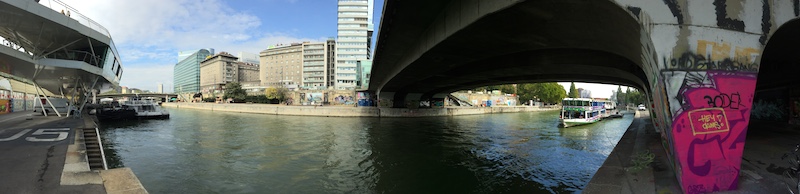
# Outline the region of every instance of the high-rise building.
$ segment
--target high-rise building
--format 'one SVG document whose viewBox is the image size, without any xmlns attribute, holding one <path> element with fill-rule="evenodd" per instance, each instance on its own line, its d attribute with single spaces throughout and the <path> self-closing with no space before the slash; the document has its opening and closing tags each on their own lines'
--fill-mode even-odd
<svg viewBox="0 0 800 194">
<path fill-rule="evenodd" d="M 322 42 L 314 43 L 305 42 L 303 45 L 303 76 L 301 88 L 306 89 L 326 89 L 328 76 L 327 72 L 328 60 L 327 54 L 328 48 L 326 42 Z"/>
<path fill-rule="evenodd" d="M 260 63 L 261 67 L 260 76 L 262 86 L 273 87 L 285 87 L 293 90 L 298 88 L 302 84 L 303 52 L 303 44 L 299 43 L 294 43 L 287 45 L 279 45 L 271 46 L 260 53 Z"/>
<path fill-rule="evenodd" d="M 159 83 L 157 87 L 159 87 L 157 89 L 158 93 L 163 93 L 161 94 L 165 93 L 163 91 L 163 84 L 161 83 Z"/>
<path fill-rule="evenodd" d="M 326 72 L 327 76 L 327 87 L 332 87 L 334 86 L 336 81 L 335 78 L 336 56 L 336 43 L 335 38 L 330 37 L 326 42 L 327 50 L 327 64 L 326 68 L 329 70 Z"/>
<path fill-rule="evenodd" d="M 243 83 L 244 82 L 259 82 L 259 65 L 257 64 L 238 61 L 238 58 L 226 52 L 221 52 L 204 60 L 200 63 L 200 84 L 202 93 L 208 95 L 207 97 L 217 95 L 221 95 L 228 83 L 235 82 Z"/>
<path fill-rule="evenodd" d="M 334 85 L 336 89 L 357 89 L 359 84 L 358 76 L 359 78 L 358 62 L 371 59 L 371 41 L 373 30 L 372 12 L 373 8 L 373 0 L 338 0 L 338 20 L 336 50 L 336 67 L 334 73 L 330 73 L 334 76 L 335 81 Z"/>
<path fill-rule="evenodd" d="M 200 91 L 200 62 L 206 59 L 206 57 L 210 56 L 212 52 L 206 49 L 200 49 L 195 51 L 188 55 L 183 56 L 181 60 L 175 65 L 173 74 L 174 82 L 174 93 L 196 93 Z M 179 59 L 182 55 L 186 52 L 179 52 Z"/>
</svg>

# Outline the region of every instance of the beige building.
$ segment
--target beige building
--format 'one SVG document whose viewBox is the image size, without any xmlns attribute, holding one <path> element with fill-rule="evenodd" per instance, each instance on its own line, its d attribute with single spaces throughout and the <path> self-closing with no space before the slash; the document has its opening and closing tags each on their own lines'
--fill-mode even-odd
<svg viewBox="0 0 800 194">
<path fill-rule="evenodd" d="M 261 52 L 259 56 L 261 69 L 260 74 L 261 82 L 263 86 L 272 87 L 284 86 L 290 89 L 296 89 L 302 84 L 303 44 L 299 43 L 293 43 L 289 45 L 281 45 L 273 46 Z"/>
<path fill-rule="evenodd" d="M 220 53 L 207 58 L 200 63 L 200 85 L 201 91 L 206 97 L 215 96 L 221 96 L 224 92 L 226 84 L 233 82 L 237 82 L 241 83 L 248 82 L 259 82 L 259 65 L 256 64 L 237 61 L 238 58 L 226 52 L 220 52 Z"/>
<path fill-rule="evenodd" d="M 260 53 L 261 76 L 262 86 L 273 87 L 283 85 L 291 89 L 326 89 L 331 81 L 330 76 L 330 70 L 334 63 L 333 54 L 335 42 L 331 40 L 326 42 L 313 42 L 296 43 L 286 46 L 280 45 L 268 48 Z"/>
</svg>

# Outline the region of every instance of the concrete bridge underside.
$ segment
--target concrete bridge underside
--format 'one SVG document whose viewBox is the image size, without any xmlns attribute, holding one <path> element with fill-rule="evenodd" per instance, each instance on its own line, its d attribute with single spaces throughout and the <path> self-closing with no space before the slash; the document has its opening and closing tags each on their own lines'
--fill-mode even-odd
<svg viewBox="0 0 800 194">
<path fill-rule="evenodd" d="M 662 136 L 663 144 L 685 193 L 696 193 L 737 189 L 742 153 L 756 89 L 782 88 L 799 81 L 793 73 L 800 71 L 800 51 L 793 49 L 800 41 L 800 3 L 796 0 L 716 0 L 712 1 L 666 0 L 605 0 L 597 1 L 559 0 L 506 0 L 502 1 L 454 0 L 449 1 L 387 0 L 384 6 L 369 91 L 378 98 L 379 107 L 403 107 L 421 100 L 435 100 L 453 91 L 494 84 L 557 81 L 578 81 L 627 85 L 639 88 L 647 94 L 653 123 Z"/>
</svg>

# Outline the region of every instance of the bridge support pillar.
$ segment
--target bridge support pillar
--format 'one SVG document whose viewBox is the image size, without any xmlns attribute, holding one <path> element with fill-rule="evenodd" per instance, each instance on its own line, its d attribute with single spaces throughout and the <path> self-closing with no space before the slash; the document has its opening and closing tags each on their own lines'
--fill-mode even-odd
<svg viewBox="0 0 800 194">
<path fill-rule="evenodd" d="M 661 59 L 652 61 L 651 66 L 645 66 L 645 71 L 653 75 L 650 83 L 651 116 L 655 127 L 660 128 L 663 143 L 684 193 L 702 193 L 716 191 L 734 190 L 738 188 L 738 181 L 755 88 L 759 62 L 757 58 L 762 48 L 758 41 L 759 36 L 717 28 L 685 27 L 694 30 L 691 37 L 678 37 L 654 32 L 651 40 L 662 40 L 670 38 L 679 44 L 657 52 Z M 662 65 L 655 65 L 656 61 L 662 62 Z M 720 38 L 720 34 L 726 34 L 725 38 Z"/>
<path fill-rule="evenodd" d="M 378 101 L 377 103 L 379 108 L 389 108 L 393 107 L 394 101 L 395 92 L 378 92 Z"/>
<path fill-rule="evenodd" d="M 447 100 L 448 93 L 437 93 L 432 96 L 430 100 L 430 104 L 431 108 L 442 108 L 444 107 Z"/>
<path fill-rule="evenodd" d="M 404 104 L 406 108 L 411 108 L 416 109 L 414 108 L 419 108 L 420 104 L 420 101 L 423 94 L 421 93 L 410 93 L 406 95 L 404 100 Z"/>
</svg>

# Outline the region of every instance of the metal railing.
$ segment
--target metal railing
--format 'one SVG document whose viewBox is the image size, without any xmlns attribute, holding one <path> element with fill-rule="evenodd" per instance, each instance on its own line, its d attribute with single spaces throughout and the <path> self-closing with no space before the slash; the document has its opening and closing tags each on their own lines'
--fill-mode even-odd
<svg viewBox="0 0 800 194">
<path fill-rule="evenodd" d="M 88 64 L 98 67 L 103 68 L 104 65 L 102 57 L 93 55 L 92 53 L 86 51 L 72 50 L 68 50 L 64 52 L 55 52 L 50 54 L 45 57 L 55 59 L 60 59 L 86 62 Z"/>
<path fill-rule="evenodd" d="M 103 145 L 99 132 L 99 130 L 96 126 L 95 128 L 95 132 L 97 140 L 99 145 L 100 153 L 101 153 L 103 169 L 106 170 L 108 170 L 108 167 L 105 154 L 104 151 Z"/>
<path fill-rule="evenodd" d="M 67 16 L 90 28 L 95 30 L 106 36 L 111 37 L 109 31 L 104 27 L 98 23 L 82 14 L 81 14 L 75 9 L 59 0 L 40 0 L 39 4 L 49 8 L 57 12 L 62 13 Z"/>
</svg>

